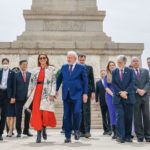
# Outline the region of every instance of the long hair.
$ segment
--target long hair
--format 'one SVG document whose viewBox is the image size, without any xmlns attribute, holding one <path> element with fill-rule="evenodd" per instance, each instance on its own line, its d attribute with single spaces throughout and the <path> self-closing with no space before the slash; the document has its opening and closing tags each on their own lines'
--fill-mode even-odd
<svg viewBox="0 0 150 150">
<path fill-rule="evenodd" d="M 115 62 L 111 61 L 109 61 L 106 67 L 107 77 L 107 81 L 108 83 L 112 83 L 112 73 L 110 69 L 109 68 L 109 67 L 112 62 L 115 66 L 116 65 Z"/>
<path fill-rule="evenodd" d="M 39 60 L 42 55 L 46 57 L 47 60 L 46 65 L 49 66 L 50 65 L 48 56 L 45 54 L 39 54 L 38 59 L 38 64 L 39 68 L 41 65 Z"/>
</svg>

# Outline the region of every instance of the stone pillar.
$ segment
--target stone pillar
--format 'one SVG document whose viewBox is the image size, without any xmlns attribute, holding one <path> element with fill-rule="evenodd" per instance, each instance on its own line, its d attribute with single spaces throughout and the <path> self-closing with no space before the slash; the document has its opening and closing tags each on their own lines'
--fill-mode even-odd
<svg viewBox="0 0 150 150">
<path fill-rule="evenodd" d="M 96 11 L 97 10 L 96 1 L 97 0 L 33 0 L 33 3 L 32 8 L 35 9 L 50 10 L 65 11 L 87 11 L 92 10 Z"/>
</svg>

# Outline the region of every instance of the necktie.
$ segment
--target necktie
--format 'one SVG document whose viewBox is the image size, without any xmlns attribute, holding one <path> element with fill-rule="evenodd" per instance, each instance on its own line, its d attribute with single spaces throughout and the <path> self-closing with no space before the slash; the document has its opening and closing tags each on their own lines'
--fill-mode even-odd
<svg viewBox="0 0 150 150">
<path fill-rule="evenodd" d="M 23 72 L 23 79 L 25 83 L 26 81 L 26 72 Z"/>
<path fill-rule="evenodd" d="M 122 82 L 123 79 L 123 69 L 121 69 L 120 72 L 120 78 Z"/>
<path fill-rule="evenodd" d="M 71 69 L 73 69 L 73 65 L 69 65 L 69 71 L 71 76 L 73 70 Z"/>
<path fill-rule="evenodd" d="M 138 81 L 140 78 L 140 73 L 138 69 L 136 69 L 136 73 Z"/>
</svg>

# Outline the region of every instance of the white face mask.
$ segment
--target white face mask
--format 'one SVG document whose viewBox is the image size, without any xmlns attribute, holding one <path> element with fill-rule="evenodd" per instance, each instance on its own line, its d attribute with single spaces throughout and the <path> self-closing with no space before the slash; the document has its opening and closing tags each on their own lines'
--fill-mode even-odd
<svg viewBox="0 0 150 150">
<path fill-rule="evenodd" d="M 10 67 L 9 66 L 8 64 L 4 64 L 3 67 L 4 70 L 6 70 Z"/>
</svg>

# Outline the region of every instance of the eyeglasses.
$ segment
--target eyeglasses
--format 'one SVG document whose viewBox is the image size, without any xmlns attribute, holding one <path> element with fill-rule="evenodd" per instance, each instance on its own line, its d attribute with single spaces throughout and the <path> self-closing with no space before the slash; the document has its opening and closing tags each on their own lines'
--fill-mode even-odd
<svg viewBox="0 0 150 150">
<path fill-rule="evenodd" d="M 46 57 L 40 57 L 39 60 L 46 60 Z"/>
</svg>

